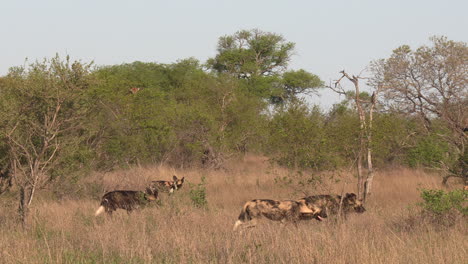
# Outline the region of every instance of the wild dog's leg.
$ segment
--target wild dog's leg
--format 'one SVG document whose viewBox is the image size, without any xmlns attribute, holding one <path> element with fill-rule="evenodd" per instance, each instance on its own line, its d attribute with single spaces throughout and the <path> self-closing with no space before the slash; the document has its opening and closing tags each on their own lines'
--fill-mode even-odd
<svg viewBox="0 0 468 264">
<path fill-rule="evenodd" d="M 250 221 L 249 220 L 249 224 L 244 228 L 253 228 L 257 226 L 258 222 L 259 221 L 255 218 Z"/>
<path fill-rule="evenodd" d="M 281 225 L 284 226 L 285 226 L 291 223 L 297 228 L 297 223 L 301 217 L 301 212 L 298 207 L 292 213 L 287 215 L 282 219 L 280 221 Z"/>
<path fill-rule="evenodd" d="M 138 202 L 137 204 L 135 201 L 133 201 L 125 205 L 122 209 L 125 209 L 126 210 L 128 215 L 130 215 L 134 209 L 135 210 L 139 208 Z"/>
<path fill-rule="evenodd" d="M 282 228 L 286 226 L 289 221 L 287 219 L 283 218 L 284 219 L 280 220 L 280 225 Z"/>
<path fill-rule="evenodd" d="M 111 217 L 112 217 L 113 211 L 115 211 L 111 208 L 106 207 L 105 210 L 108 216 Z"/>
<path fill-rule="evenodd" d="M 238 220 L 236 221 L 234 226 L 233 231 L 236 231 L 242 224 L 244 229 L 251 228 L 252 228 L 256 227 L 257 223 L 257 219 L 251 219 L 253 220 L 248 220 L 245 222 L 241 221 L 243 220 Z"/>
<path fill-rule="evenodd" d="M 233 230 L 234 231 L 236 231 L 239 226 L 243 224 L 244 223 L 240 220 L 237 220 L 234 225 Z"/>
<path fill-rule="evenodd" d="M 292 223 L 295 228 L 298 228 L 298 221 L 295 219 L 291 220 L 290 223 Z"/>
<path fill-rule="evenodd" d="M 256 219 L 248 220 L 244 220 L 238 219 L 235 223 L 233 229 L 233 231 L 235 231 L 242 225 L 244 225 L 244 228 L 248 228 L 255 227 L 257 223 L 257 221 Z"/>
</svg>

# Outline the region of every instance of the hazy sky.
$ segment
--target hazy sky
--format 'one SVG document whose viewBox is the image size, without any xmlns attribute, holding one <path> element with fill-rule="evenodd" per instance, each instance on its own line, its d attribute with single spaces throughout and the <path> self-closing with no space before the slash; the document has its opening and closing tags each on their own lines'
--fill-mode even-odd
<svg viewBox="0 0 468 264">
<path fill-rule="evenodd" d="M 197 0 L 187 1 L 169 0 L 165 1 L 71 0 L 12 1 L 0 0 L 0 76 L 6 74 L 9 67 L 23 65 L 26 57 L 31 61 L 53 56 L 57 53 L 87 62 L 92 60 L 98 65 L 118 64 L 135 61 L 171 63 L 183 58 L 194 57 L 203 62 L 208 58 L 215 55 L 217 41 L 220 36 L 234 33 L 239 30 L 257 28 L 264 31 L 282 34 L 286 40 L 296 43 L 296 54 L 290 63 L 292 70 L 301 68 L 318 75 L 327 82 L 339 76 L 339 71 L 343 69 L 356 74 L 366 67 L 371 60 L 388 57 L 393 49 L 405 43 L 413 47 L 429 44 L 428 37 L 440 34 L 457 41 L 468 41 L 468 0 L 447 0 L 443 1 L 427 0 L 386 0 L 361 0 L 310 1 L 294 0 L 287 1 L 263 0 Z M 336 102 L 336 98 L 324 92 L 322 98 L 313 100 L 324 106 Z"/>
</svg>

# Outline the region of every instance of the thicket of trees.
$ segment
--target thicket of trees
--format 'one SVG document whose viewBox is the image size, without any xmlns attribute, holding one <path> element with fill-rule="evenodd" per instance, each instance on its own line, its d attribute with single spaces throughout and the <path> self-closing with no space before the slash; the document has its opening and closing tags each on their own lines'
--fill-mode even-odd
<svg viewBox="0 0 468 264">
<path fill-rule="evenodd" d="M 7 75 L 0 77 L 0 193 L 13 185 L 19 186 L 20 212 L 24 220 L 36 191 L 49 185 L 58 184 L 64 190 L 89 170 L 109 170 L 119 167 L 163 162 L 177 167 L 200 166 L 221 169 L 225 160 L 250 152 L 266 155 L 284 166 L 297 169 L 331 170 L 351 165 L 356 160 L 360 147 L 360 118 L 352 98 L 371 98 L 365 91 L 357 97 L 351 92 L 345 100 L 326 112 L 305 102 L 300 95 L 315 92 L 325 86 L 318 76 L 303 70 L 289 70 L 288 64 L 294 51 L 294 43 L 288 42 L 280 35 L 257 30 L 243 31 L 219 38 L 217 55 L 205 63 L 189 58 L 170 64 L 136 62 L 127 64 L 97 67 L 78 61 L 56 57 L 22 67 L 11 68 Z M 375 167 L 400 166 L 448 168 L 452 174 L 466 178 L 467 158 L 466 144 L 468 121 L 468 51 L 466 43 L 450 41 L 445 38 L 432 38 L 432 46 L 425 46 L 413 51 L 407 46 L 398 47 L 389 58 L 374 62 L 370 84 L 382 89 L 383 97 L 378 99 L 374 112 L 372 130 L 373 163 Z"/>
</svg>

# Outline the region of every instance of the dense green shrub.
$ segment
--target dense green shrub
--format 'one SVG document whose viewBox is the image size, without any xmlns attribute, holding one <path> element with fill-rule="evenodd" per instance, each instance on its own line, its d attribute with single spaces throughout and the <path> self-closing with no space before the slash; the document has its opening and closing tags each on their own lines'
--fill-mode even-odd
<svg viewBox="0 0 468 264">
<path fill-rule="evenodd" d="M 208 203 L 206 195 L 206 177 L 202 175 L 201 182 L 197 184 L 193 184 L 189 183 L 189 189 L 190 187 L 189 195 L 192 202 L 195 207 L 200 208 L 206 208 L 208 205 Z"/>
<path fill-rule="evenodd" d="M 423 202 L 419 205 L 427 212 L 437 215 L 443 215 L 449 213 L 453 210 L 457 211 L 466 216 L 468 216 L 468 204 L 467 206 L 468 198 L 468 191 L 464 190 L 457 190 L 446 192 L 442 190 L 422 190 L 421 195 Z"/>
<path fill-rule="evenodd" d="M 326 169 L 333 169 L 336 165 L 336 155 L 332 154 L 333 146 L 333 142 L 329 139 L 325 133 L 324 124 L 324 116 L 318 108 L 309 109 L 305 103 L 300 101 L 296 101 L 288 105 L 279 107 L 268 124 L 269 132 L 268 146 L 266 146 L 266 152 L 270 154 L 280 165 L 295 169 L 304 168 L 312 168 L 321 170 Z"/>
<path fill-rule="evenodd" d="M 435 135 L 430 135 L 419 139 L 416 143 L 416 145 L 408 150 L 407 159 L 407 163 L 412 167 L 424 166 L 425 167 L 438 167 L 441 162 L 447 162 L 449 150 L 449 144 L 439 138 Z"/>
</svg>

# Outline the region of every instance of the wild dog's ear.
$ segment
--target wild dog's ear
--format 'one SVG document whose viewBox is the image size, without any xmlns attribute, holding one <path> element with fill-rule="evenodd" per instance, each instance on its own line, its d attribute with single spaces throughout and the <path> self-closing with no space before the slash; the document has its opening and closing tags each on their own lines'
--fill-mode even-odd
<svg viewBox="0 0 468 264">
<path fill-rule="evenodd" d="M 353 198 L 355 199 L 356 198 L 356 194 L 352 193 L 346 193 L 346 198 L 354 199 Z"/>
<path fill-rule="evenodd" d="M 182 177 L 180 181 L 183 183 L 184 182 L 184 178 L 186 177 Z"/>
<path fill-rule="evenodd" d="M 176 181 L 178 180 L 177 176 L 173 175 L 173 180 Z"/>
</svg>

